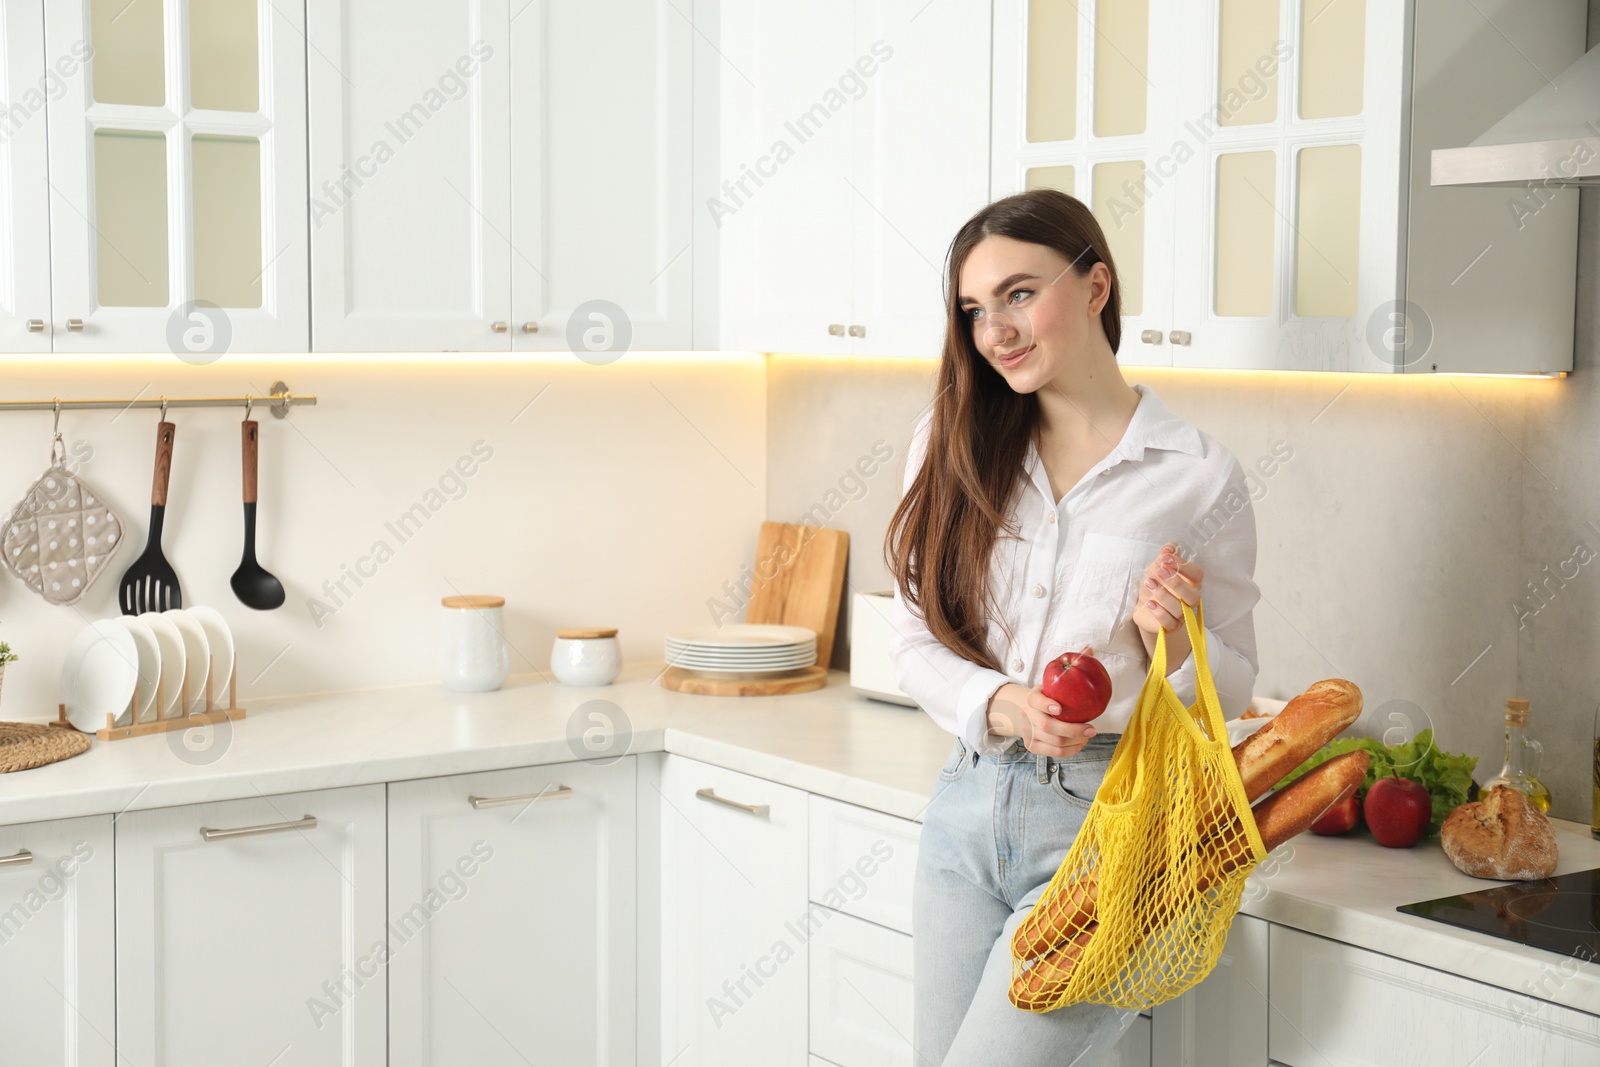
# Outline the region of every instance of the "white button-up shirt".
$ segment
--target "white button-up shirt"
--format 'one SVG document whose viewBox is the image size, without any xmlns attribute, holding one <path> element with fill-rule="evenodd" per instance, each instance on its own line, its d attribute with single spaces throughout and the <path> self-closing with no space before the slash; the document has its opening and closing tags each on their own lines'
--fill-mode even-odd
<svg viewBox="0 0 1600 1067">
<path fill-rule="evenodd" d="M 1114 692 L 1107 710 L 1094 724 L 1098 733 L 1120 733 L 1129 722 L 1151 662 L 1132 613 L 1151 592 L 1143 587 L 1144 572 L 1168 540 L 1178 544 L 1185 558 L 1201 564 L 1206 653 L 1224 714 L 1233 718 L 1248 706 L 1258 669 L 1252 611 L 1261 594 L 1253 581 L 1257 542 L 1251 494 L 1239 461 L 1214 438 L 1172 414 L 1147 385 L 1134 384 L 1141 398 L 1126 432 L 1115 448 L 1056 503 L 1038 451 L 1030 445 L 1020 491 L 1013 496 L 1008 516 L 1019 526 L 1020 540 L 999 534 L 991 556 L 991 583 L 1011 635 L 997 618 L 989 621 L 987 642 L 996 662 L 1010 669 L 1003 674 L 972 662 L 941 644 L 896 590 L 890 644 L 898 686 L 942 727 L 982 754 L 998 754 L 1016 741 L 989 733 L 986 715 L 990 698 L 1006 681 L 1036 687 L 1050 658 L 1091 645 L 1111 677 Z M 910 485 L 926 454 L 931 414 L 918 422 L 910 448 L 902 491 Z M 1196 700 L 1193 653 L 1167 679 L 1186 705 Z"/>
</svg>

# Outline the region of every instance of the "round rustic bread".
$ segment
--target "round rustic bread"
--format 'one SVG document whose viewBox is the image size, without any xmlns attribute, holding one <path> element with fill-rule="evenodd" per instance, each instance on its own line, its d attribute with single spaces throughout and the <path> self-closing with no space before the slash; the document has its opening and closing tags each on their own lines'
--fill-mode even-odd
<svg viewBox="0 0 1600 1067">
<path fill-rule="evenodd" d="M 1446 818 L 1441 829 L 1441 845 L 1456 868 L 1473 877 L 1503 880 L 1531 880 L 1549 877 L 1557 865 L 1558 847 L 1548 818 L 1515 789 L 1499 786 L 1486 792 L 1478 801 L 1457 806 Z"/>
</svg>

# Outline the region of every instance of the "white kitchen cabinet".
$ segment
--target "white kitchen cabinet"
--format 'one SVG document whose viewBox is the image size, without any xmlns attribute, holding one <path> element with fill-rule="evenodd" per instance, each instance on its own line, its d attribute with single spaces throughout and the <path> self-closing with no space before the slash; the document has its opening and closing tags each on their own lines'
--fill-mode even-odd
<svg viewBox="0 0 1600 1067">
<path fill-rule="evenodd" d="M 1069 192 L 1091 207 L 1104 232 L 1119 276 L 1123 331 L 1117 359 L 1125 365 L 1169 366 L 1173 360 L 1166 340 L 1175 265 L 1171 252 L 1175 205 L 1171 195 L 1144 195 L 1143 189 L 1163 152 L 1170 150 L 1175 111 L 1174 90 L 1162 91 L 1196 43 L 1183 37 L 1173 18 L 1179 0 L 1143 0 L 1081 5 L 1060 0 L 994 0 L 991 190 L 996 199 L 1028 188 L 1049 187 Z"/>
<path fill-rule="evenodd" d="M 1563 372 L 1571 369 L 1576 247 L 1576 191 L 1547 189 L 1515 198 L 1498 189 L 1432 188 L 1430 150 L 1468 143 L 1583 52 L 1586 5 L 1576 0 L 1530 7 L 1494 0 L 1463 20 L 1458 5 L 1439 0 L 1400 4 L 1232 0 L 1107 0 L 1084 6 L 1058 0 L 995 0 L 993 191 L 998 196 L 1037 186 L 1061 188 L 1092 206 L 1125 282 L 1121 362 L 1185 367 L 1400 372 Z"/>
<path fill-rule="evenodd" d="M 697 32 L 678 0 L 622 0 L 577 4 L 544 0 L 518 0 L 511 24 L 513 67 L 511 78 L 512 261 L 514 347 L 519 350 L 572 351 L 587 362 L 611 362 L 624 350 L 685 350 L 691 348 L 695 249 L 691 247 L 692 215 L 694 37 Z"/>
<path fill-rule="evenodd" d="M 1221 957 L 1210 975 L 1182 996 L 1152 1010 L 1150 1031 L 1145 1040 L 1156 1064 L 1181 1064 L 1185 1067 L 1236 1067 L 1265 1064 L 1268 1056 L 1268 973 L 1269 923 L 1243 914 L 1235 916 Z"/>
<path fill-rule="evenodd" d="M 802 7 L 728 0 L 721 17 L 721 184 L 708 204 L 720 231 L 721 348 L 807 353 L 937 357 L 946 325 L 942 281 L 945 253 L 960 224 L 988 200 L 987 127 L 989 10 L 986 4 L 929 5 L 911 0 L 828 0 Z"/>
<path fill-rule="evenodd" d="M 307 37 L 316 57 L 310 66 L 310 108 L 314 346 L 325 351 L 573 351 L 594 362 L 608 362 L 624 348 L 681 350 L 691 348 L 695 254 L 692 245 L 693 29 L 670 0 L 618 0 L 600 5 L 476 0 L 463 5 L 433 5 L 396 20 L 392 6 L 368 0 L 310 5 Z"/>
<path fill-rule="evenodd" d="M 381 1067 L 386 1061 L 386 1012 L 385 787 L 372 785 L 125 813 L 116 824 L 116 941 L 118 1062 L 133 1067 L 204 1067 L 243 1063 Z"/>
<path fill-rule="evenodd" d="M 818 795 L 809 796 L 809 894 L 812 901 L 908 935 L 912 934 L 912 896 L 922 824 Z"/>
<path fill-rule="evenodd" d="M 1287 1067 L 1455 1067 L 1465 1064 L 1538 1064 L 1542 1067 L 1578 1067 L 1600 1061 L 1600 1017 L 1274 924 L 1270 938 L 1271 1060 Z M 1552 981 L 1561 981 L 1560 972 L 1578 963 L 1552 955 Z"/>
<path fill-rule="evenodd" d="M 110 815 L 0 827 L 0 1051 L 5 1063 L 109 1067 L 116 1062 L 115 976 L 112 819 Z"/>
<path fill-rule="evenodd" d="M 8 105 L 0 155 L 0 351 L 40 353 L 50 352 L 53 320 L 51 311 L 47 142 L 47 93 L 54 82 L 81 78 L 86 45 L 80 42 L 63 54 L 45 53 L 42 5 L 36 2 L 7 1 L 0 8 L 4 31 L 0 79 Z"/>
<path fill-rule="evenodd" d="M 113 0 L 45 0 L 45 53 L 52 64 L 58 56 L 89 55 L 82 71 L 64 81 L 48 103 L 50 273 L 55 352 L 171 352 L 191 362 L 209 363 L 227 351 L 306 351 L 308 344 L 306 154 L 306 57 L 303 4 L 244 0 L 150 0 L 136 5 Z"/>
<path fill-rule="evenodd" d="M 515 1064 L 546 1062 L 582 1067 L 631 1067 L 635 1062 L 635 758 L 600 765 L 582 762 L 395 783 L 389 787 L 389 1063 L 393 1065 Z"/>
<path fill-rule="evenodd" d="M 402 18 L 383 0 L 335 0 L 308 5 L 306 31 L 313 61 L 308 67 L 313 346 L 319 351 L 509 351 L 511 307 L 510 89 L 512 74 L 509 0 L 470 0 L 466 3 L 411 5 Z"/>
<path fill-rule="evenodd" d="M 647 775 L 648 808 L 659 812 L 660 912 L 652 926 L 659 925 L 661 989 L 659 1063 L 676 1067 L 804 1067 L 807 1061 L 808 942 L 819 925 L 814 913 L 826 910 L 807 902 L 807 793 L 672 754 L 662 762 L 659 786 Z"/>
<path fill-rule="evenodd" d="M 818 908 L 813 911 L 819 925 L 810 941 L 809 1038 L 811 1051 L 842 1067 L 914 1067 L 916 1059 L 912 1046 L 914 981 L 911 936 L 830 909 Z"/>
</svg>

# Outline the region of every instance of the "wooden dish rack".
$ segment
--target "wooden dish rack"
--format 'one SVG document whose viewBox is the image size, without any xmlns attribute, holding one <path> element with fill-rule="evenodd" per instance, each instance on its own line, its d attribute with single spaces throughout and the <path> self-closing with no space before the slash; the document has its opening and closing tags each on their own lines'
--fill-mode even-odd
<svg viewBox="0 0 1600 1067">
<path fill-rule="evenodd" d="M 205 690 L 205 711 L 189 711 L 188 670 L 180 681 L 180 707 L 184 709 L 183 714 L 162 718 L 165 678 L 158 675 L 155 708 L 156 719 L 137 723 L 137 690 L 125 710 L 130 720 L 128 725 L 118 726 L 112 713 L 106 714 L 106 726 L 94 731 L 95 738 L 107 741 L 179 730 L 221 722 L 242 719 L 247 715 L 245 709 L 237 707 L 236 698 L 237 661 L 236 657 L 227 682 L 228 707 L 219 709 L 215 704 L 212 680 L 208 673 Z M 77 730 L 66 718 L 65 704 L 58 704 L 58 718 L 49 725 Z"/>
</svg>

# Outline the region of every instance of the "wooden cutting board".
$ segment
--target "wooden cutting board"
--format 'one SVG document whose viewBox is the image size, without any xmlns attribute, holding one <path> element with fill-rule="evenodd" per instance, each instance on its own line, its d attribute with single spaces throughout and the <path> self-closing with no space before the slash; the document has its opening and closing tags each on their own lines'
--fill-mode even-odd
<svg viewBox="0 0 1600 1067">
<path fill-rule="evenodd" d="M 754 566 L 754 578 L 745 621 L 755 624 L 778 624 L 804 627 L 817 632 L 817 665 L 825 667 L 831 666 L 837 620 L 840 610 L 848 552 L 848 534 L 844 531 L 767 521 L 760 528 Z"/>
</svg>

